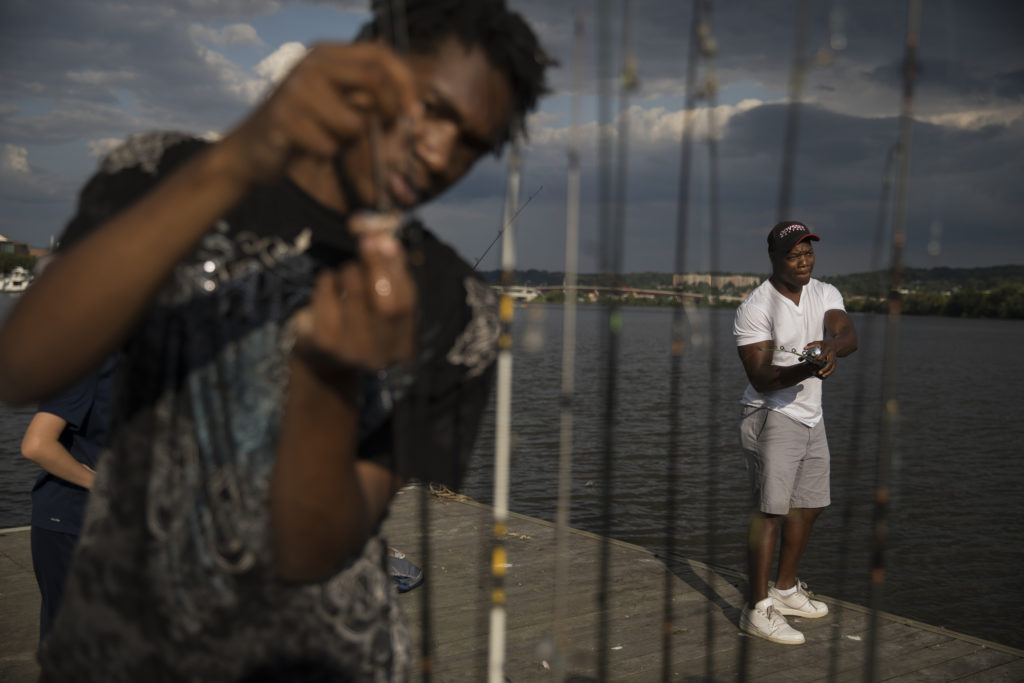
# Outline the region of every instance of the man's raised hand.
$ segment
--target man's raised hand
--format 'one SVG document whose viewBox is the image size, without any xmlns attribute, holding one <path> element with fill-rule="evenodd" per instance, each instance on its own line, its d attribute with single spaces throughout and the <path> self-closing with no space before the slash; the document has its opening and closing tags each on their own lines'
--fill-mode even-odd
<svg viewBox="0 0 1024 683">
<path fill-rule="evenodd" d="M 385 128 L 401 117 L 414 116 L 419 106 L 413 77 L 404 61 L 389 48 L 378 43 L 326 44 L 314 46 L 263 103 L 220 143 L 232 151 L 233 170 L 244 183 L 253 185 L 271 182 L 282 174 L 292 160 L 302 156 L 326 159 L 336 157 L 346 144 L 367 132 L 369 117 L 375 117 Z"/>
</svg>

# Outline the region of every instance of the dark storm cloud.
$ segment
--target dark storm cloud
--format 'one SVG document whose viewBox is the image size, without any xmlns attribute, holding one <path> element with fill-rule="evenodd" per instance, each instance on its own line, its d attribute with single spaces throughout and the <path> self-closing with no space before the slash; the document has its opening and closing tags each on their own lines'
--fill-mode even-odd
<svg viewBox="0 0 1024 683">
<path fill-rule="evenodd" d="M 901 84 L 907 16 L 904 3 L 880 2 L 848 3 L 812 2 L 807 47 L 809 58 L 841 36 L 845 43 L 826 66 L 808 66 L 804 96 L 820 99 L 823 104 L 846 111 L 884 115 L 896 100 Z M 1019 92 L 1011 75 L 1024 68 L 1024 52 L 1019 47 L 1019 27 L 1024 25 L 1024 4 L 1007 2 L 954 3 L 950 1 L 927 3 L 922 18 L 918 60 L 925 65 L 922 74 L 925 85 L 951 92 L 966 84 L 993 97 L 1015 100 Z M 788 92 L 796 35 L 798 3 L 794 0 L 769 0 L 755 3 L 718 3 L 712 17 L 712 29 L 718 48 L 714 62 L 721 87 L 745 82 L 781 94 Z M 638 0 L 633 3 L 634 43 L 642 87 L 640 97 L 657 94 L 682 98 L 692 7 L 690 3 Z M 513 0 L 512 5 L 522 10 L 538 27 L 544 42 L 563 63 L 552 78 L 556 88 L 567 90 L 572 41 L 570 16 L 574 5 L 533 0 Z M 609 50 L 616 70 L 620 63 L 620 15 L 613 12 L 610 44 L 598 46 L 595 3 L 583 3 L 587 35 L 587 91 L 596 91 L 594 66 L 599 50 Z M 919 106 L 941 108 L 950 105 L 948 97 L 922 100 Z M 832 10 L 840 9 L 837 22 Z"/>
<path fill-rule="evenodd" d="M 993 89 L 1000 97 L 1019 100 L 1024 96 L 1024 69 L 1020 69 L 1011 72 L 999 73 L 994 76 Z"/>
<path fill-rule="evenodd" d="M 1024 144 L 1023 118 L 1012 125 L 960 130 L 919 122 L 914 125 L 911 148 L 907 260 L 912 266 L 993 264 L 1024 261 L 1017 217 L 1024 214 L 1024 199 L 1016 188 L 1024 174 L 1024 156 L 1016 153 Z M 876 248 L 888 255 L 888 231 L 877 237 L 879 202 L 887 157 L 897 141 L 898 117 L 865 118 L 832 112 L 822 107 L 802 107 L 790 217 L 806 221 L 827 236 L 829 255 L 820 265 L 824 274 L 862 271 L 887 265 L 871 261 Z M 721 243 L 720 266 L 727 270 L 761 272 L 767 266 L 761 248 L 765 231 L 777 220 L 785 105 L 765 105 L 733 116 L 718 147 Z M 681 145 L 634 139 L 630 147 L 625 255 L 626 270 L 672 270 L 677 213 Z M 567 167 L 564 146 L 543 145 L 527 148 L 520 201 L 541 184 L 544 189 L 522 216 L 545 239 L 525 241 L 520 248 L 521 263 L 559 270 L 564 258 L 561 247 Z M 707 203 L 710 185 L 706 145 L 696 143 L 691 174 L 688 267 L 697 270 L 709 268 Z M 584 269 L 596 269 L 601 213 L 611 211 L 611 197 L 600 197 L 596 147 L 591 139 L 582 152 Z M 464 190 L 477 200 L 504 187 L 504 166 L 493 163 L 474 176 L 447 201 L 456 206 Z M 941 262 L 928 254 L 928 243 L 940 229 Z"/>
<path fill-rule="evenodd" d="M 188 36 L 188 25 L 201 20 L 238 21 L 287 3 L 198 0 L 152 3 L 67 2 L 55 13 L 46 3 L 17 1 L 0 4 L 0 99 L 0 142 L 30 147 L 31 142 L 50 144 L 122 135 L 155 125 L 198 131 L 224 129 L 247 109 L 245 93 L 227 86 L 244 75 L 236 65 L 217 62 Z M 926 3 L 919 56 L 922 64 L 914 110 L 934 123 L 916 122 L 912 142 L 908 261 L 929 266 L 925 245 L 938 234 L 944 265 L 977 265 L 1024 260 L 1014 219 L 1024 213 L 1017 185 L 1023 174 L 1024 122 L 1014 119 L 1024 85 L 1024 54 L 1018 43 L 1024 3 L 974 2 L 969 6 L 951 1 Z M 828 234 L 825 272 L 864 271 L 870 260 L 885 158 L 896 139 L 906 16 L 903 3 L 813 3 L 808 51 L 822 49 L 839 30 L 848 42 L 830 63 L 807 72 L 794 182 L 793 213 Z M 763 233 L 776 219 L 786 105 L 766 104 L 732 115 L 719 146 L 723 269 L 764 271 Z M 788 90 L 796 25 L 797 0 L 771 0 L 757 3 L 716 3 L 712 28 L 719 47 L 714 64 L 723 92 L 778 103 Z M 679 139 L 657 136 L 636 124 L 631 141 L 628 183 L 626 266 L 628 270 L 671 270 L 675 237 L 680 155 Z M 658 94 L 668 117 L 681 106 L 691 4 L 672 0 L 635 0 L 633 21 L 642 87 L 633 100 L 643 105 Z M 521 217 L 527 227 L 519 259 L 528 266 L 561 269 L 566 183 L 565 135 L 544 137 L 538 125 L 539 143 L 526 148 L 520 202 L 544 186 Z M 500 226 L 506 176 L 504 160 L 486 159 L 466 180 L 425 211 L 470 259 L 479 255 Z M 509 0 L 538 29 L 543 43 L 561 62 L 551 81 L 565 95 L 571 63 L 573 4 L 541 0 Z M 583 150 L 582 245 L 587 268 L 595 269 L 599 245 L 598 226 L 610 200 L 599 196 L 597 145 L 592 130 Z M 707 151 L 700 141 L 695 146 L 688 258 L 693 268 L 707 267 Z M 610 41 L 598 47 L 593 2 L 585 2 L 587 93 L 596 92 L 595 60 L 602 48 L 618 66 L 620 10 L 613 12 Z M 565 126 L 565 98 L 548 100 L 547 125 Z M 368 3 L 307 0 L 306 4 L 360 9 Z M 842 23 L 830 23 L 830 10 L 838 5 L 846 11 Z"/>
</svg>

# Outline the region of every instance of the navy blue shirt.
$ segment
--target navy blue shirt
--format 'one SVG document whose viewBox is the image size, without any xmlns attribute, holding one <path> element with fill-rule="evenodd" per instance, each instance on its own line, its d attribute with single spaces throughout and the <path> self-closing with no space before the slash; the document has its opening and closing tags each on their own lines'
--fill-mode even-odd
<svg viewBox="0 0 1024 683">
<path fill-rule="evenodd" d="M 61 445 L 79 462 L 96 469 L 101 450 L 106 441 L 111 405 L 112 381 L 116 365 L 115 357 L 111 357 L 71 389 L 39 405 L 38 411 L 53 414 L 68 423 L 59 438 Z M 88 490 L 43 470 L 32 489 L 32 526 L 75 535 L 80 535 Z"/>
</svg>

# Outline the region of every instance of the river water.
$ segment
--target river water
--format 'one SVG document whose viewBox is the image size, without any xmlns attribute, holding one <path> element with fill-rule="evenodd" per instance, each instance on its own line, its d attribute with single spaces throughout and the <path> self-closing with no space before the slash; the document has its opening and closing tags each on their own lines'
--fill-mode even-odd
<svg viewBox="0 0 1024 683">
<path fill-rule="evenodd" d="M 903 317 L 894 377 L 900 418 L 896 429 L 883 610 L 1017 647 L 1024 647 L 1019 615 L 1024 607 L 1024 469 L 1019 461 L 1024 441 L 1024 421 L 1018 415 L 1024 355 L 1013 352 L 1024 333 L 1024 321 Z M 614 372 L 616 391 L 612 426 L 611 535 L 665 555 L 670 483 L 676 512 L 672 532 L 675 554 L 743 571 L 748 488 L 738 442 L 739 399 L 746 382 L 731 336 L 732 310 L 700 310 L 690 315 L 683 358 L 677 477 L 670 481 L 670 334 L 673 312 L 666 308 L 623 308 Z M 862 604 L 868 603 L 876 456 L 879 443 L 885 316 L 853 316 L 862 340 L 858 352 L 841 362 L 835 375 L 824 383 L 824 408 L 832 455 L 832 507 L 819 519 L 800 570 L 814 591 Z M 514 433 L 510 501 L 512 510 L 553 521 L 557 491 L 562 308 L 533 304 L 516 310 L 512 424 Z M 571 524 L 601 534 L 607 428 L 605 391 L 611 363 L 606 348 L 607 310 L 581 306 L 578 320 Z M 18 443 L 33 411 L 0 406 L 0 527 L 28 524 L 34 466 L 18 455 Z M 462 492 L 485 503 L 492 499 L 493 401 Z M 0 320 L 14 297 L 0 294 Z"/>
</svg>

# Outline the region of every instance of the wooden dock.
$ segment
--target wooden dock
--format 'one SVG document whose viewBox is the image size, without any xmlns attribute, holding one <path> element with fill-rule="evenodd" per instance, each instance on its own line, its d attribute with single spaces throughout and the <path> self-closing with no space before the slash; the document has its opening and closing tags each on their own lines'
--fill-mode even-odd
<svg viewBox="0 0 1024 683">
<path fill-rule="evenodd" d="M 673 610 L 670 667 L 672 681 L 815 681 L 864 682 L 870 615 L 866 608 L 821 596 L 830 605 L 831 615 L 818 620 L 789 619 L 808 639 L 803 646 L 783 646 L 741 634 L 738 628 L 743 576 L 688 560 L 671 567 L 641 547 L 608 539 L 610 576 L 605 661 L 607 681 L 661 681 L 663 614 L 666 586 L 670 587 Z M 423 601 L 430 599 L 430 638 L 435 683 L 486 681 L 490 596 L 489 551 L 492 509 L 458 496 L 426 496 L 429 521 L 429 562 L 422 561 L 421 488 L 408 488 L 399 493 L 385 527 L 390 543 L 425 571 L 426 583 L 401 597 L 416 644 L 421 642 Z M 554 680 L 555 659 L 551 650 L 554 605 L 555 527 L 548 522 L 512 513 L 508 539 L 506 680 L 515 683 Z M 969 681 L 980 683 L 1024 681 L 1024 651 L 891 615 L 881 615 L 876 681 Z M 27 530 L 0 530 L 0 680 L 12 683 L 34 681 L 39 673 L 34 658 L 38 624 L 38 597 L 32 572 Z M 573 681 L 598 680 L 600 617 L 598 604 L 600 536 L 573 530 L 567 543 L 572 571 L 569 596 L 570 615 L 564 626 L 569 635 L 570 651 L 564 661 Z"/>
</svg>

